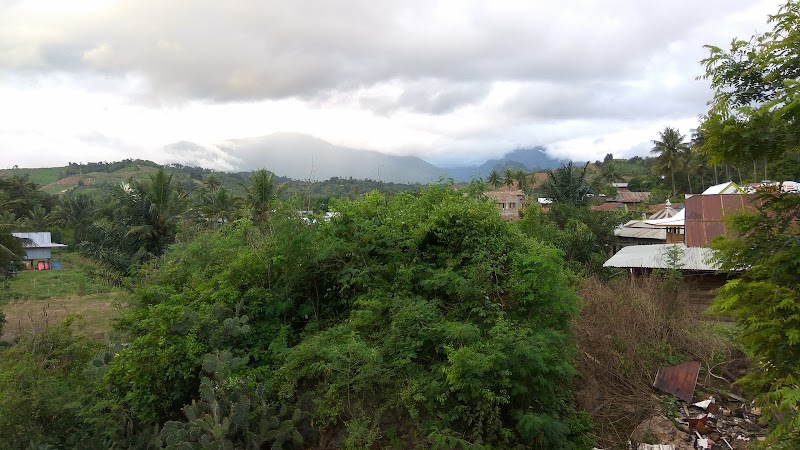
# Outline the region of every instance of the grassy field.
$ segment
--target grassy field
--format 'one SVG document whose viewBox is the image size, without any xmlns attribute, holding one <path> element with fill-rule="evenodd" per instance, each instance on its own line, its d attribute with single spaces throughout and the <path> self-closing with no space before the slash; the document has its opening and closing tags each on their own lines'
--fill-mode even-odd
<svg viewBox="0 0 800 450">
<path fill-rule="evenodd" d="M 157 169 L 147 166 L 143 166 L 138 168 L 124 168 L 114 172 L 93 172 L 80 175 L 73 175 L 59 179 L 43 184 L 41 190 L 51 194 L 61 194 L 76 188 L 81 184 L 85 189 L 100 188 L 110 185 L 115 185 L 128 180 L 129 178 L 140 179 L 145 179 Z"/>
<path fill-rule="evenodd" d="M 81 316 L 87 332 L 101 340 L 109 329 L 111 321 L 120 314 L 129 293 L 122 290 L 110 287 L 88 276 L 86 270 L 91 267 L 91 263 L 73 254 L 67 254 L 63 258 L 63 270 L 38 271 L 34 270 L 24 270 L 0 289 L 0 309 L 6 316 L 6 323 L 0 340 L 10 340 L 23 331 L 37 329 L 60 322 L 68 315 L 77 314 Z"/>
<path fill-rule="evenodd" d="M 0 170 L 0 177 L 11 177 L 15 175 L 22 176 L 27 175 L 30 181 L 34 182 L 40 185 L 45 185 L 57 181 L 67 169 L 66 167 L 53 167 L 51 168 L 30 168 L 8 169 L 4 169 Z"/>
</svg>

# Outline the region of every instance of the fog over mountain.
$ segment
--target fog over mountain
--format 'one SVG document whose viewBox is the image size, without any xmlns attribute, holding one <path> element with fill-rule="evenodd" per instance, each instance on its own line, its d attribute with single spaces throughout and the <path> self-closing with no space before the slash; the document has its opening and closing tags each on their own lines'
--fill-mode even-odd
<svg viewBox="0 0 800 450">
<path fill-rule="evenodd" d="M 187 141 L 177 142 L 164 147 L 164 153 L 171 162 L 209 167 L 227 171 L 237 170 L 246 171 L 264 168 L 278 175 L 300 180 L 324 180 L 334 177 L 377 180 L 402 183 L 429 183 L 448 176 L 456 181 L 467 181 L 477 177 L 485 177 L 493 169 L 501 170 L 507 167 L 533 169 L 556 168 L 561 161 L 550 157 L 543 147 L 517 149 L 498 159 L 492 159 L 481 165 L 441 168 L 413 156 L 395 156 L 374 151 L 337 146 L 316 137 L 297 133 L 275 133 L 269 135 L 227 140 L 210 147 Z"/>
</svg>

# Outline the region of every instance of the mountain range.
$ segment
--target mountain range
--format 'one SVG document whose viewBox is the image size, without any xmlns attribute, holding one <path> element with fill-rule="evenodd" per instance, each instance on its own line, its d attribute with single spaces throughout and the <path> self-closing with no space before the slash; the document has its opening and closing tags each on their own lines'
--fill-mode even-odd
<svg viewBox="0 0 800 450">
<path fill-rule="evenodd" d="M 375 180 L 400 183 L 427 183 L 436 181 L 441 178 L 451 178 L 458 182 L 467 182 L 476 177 L 486 177 L 493 168 L 501 172 L 506 168 L 523 169 L 530 171 L 555 168 L 565 161 L 549 157 L 544 147 L 521 148 L 508 152 L 502 158 L 489 160 L 480 165 L 465 167 L 438 167 L 418 157 L 410 156 L 396 156 L 373 151 L 349 148 L 335 145 L 318 138 L 299 133 L 275 133 L 270 135 L 223 141 L 212 149 L 205 149 L 206 154 L 213 154 L 216 159 L 225 161 L 240 170 L 252 170 L 265 168 L 279 176 L 300 180 L 325 180 L 333 177 Z M 197 144 L 186 141 L 167 145 L 168 152 L 174 156 L 191 153 L 196 156 L 202 147 Z M 185 158 L 182 163 L 193 163 Z"/>
</svg>

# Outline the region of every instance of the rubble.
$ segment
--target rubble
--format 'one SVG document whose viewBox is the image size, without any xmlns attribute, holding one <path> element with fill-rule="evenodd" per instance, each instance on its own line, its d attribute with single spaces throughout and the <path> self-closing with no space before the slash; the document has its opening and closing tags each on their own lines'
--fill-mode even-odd
<svg viewBox="0 0 800 450">
<path fill-rule="evenodd" d="M 695 361 L 691 361 L 671 366 L 663 366 L 659 368 L 653 386 L 660 390 L 674 395 L 678 398 L 687 402 L 691 401 L 692 399 L 700 368 L 700 363 Z"/>
<path fill-rule="evenodd" d="M 712 387 L 705 388 L 699 387 L 703 400 L 694 399 L 695 389 L 697 388 L 695 366 L 687 364 L 672 366 L 665 366 L 659 369 L 654 387 L 686 401 L 672 411 L 677 416 L 669 418 L 663 415 L 651 417 L 640 424 L 630 436 L 631 450 L 651 450 L 714 449 L 745 450 L 750 442 L 763 440 L 768 432 L 762 428 L 764 421 L 760 422 L 762 411 L 739 395 Z M 666 400 L 667 404 L 676 400 Z"/>
</svg>

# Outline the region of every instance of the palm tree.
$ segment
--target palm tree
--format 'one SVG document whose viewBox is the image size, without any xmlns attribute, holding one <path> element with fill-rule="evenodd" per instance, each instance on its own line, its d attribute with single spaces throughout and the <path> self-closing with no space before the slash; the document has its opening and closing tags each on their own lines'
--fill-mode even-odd
<svg viewBox="0 0 800 450">
<path fill-rule="evenodd" d="M 515 176 L 518 188 L 520 190 L 524 192 L 528 190 L 529 184 L 529 174 L 524 169 L 520 169 L 515 172 Z"/>
<path fill-rule="evenodd" d="M 13 214 L 8 213 L 0 215 L 0 274 L 6 275 L 8 271 L 12 268 L 14 262 L 19 261 L 24 254 L 22 240 L 16 238 L 12 235 L 13 221 Z M 7 200 L 4 192 L 0 191 L 0 210 L 6 210 L 15 202 Z"/>
<path fill-rule="evenodd" d="M 40 205 L 35 205 L 27 214 L 23 221 L 25 227 L 32 231 L 38 231 L 46 229 L 49 221 L 47 211 Z"/>
<path fill-rule="evenodd" d="M 84 193 L 77 193 L 63 198 L 50 214 L 48 218 L 52 224 L 68 230 L 72 230 L 74 239 L 79 243 L 86 240 L 86 234 L 89 227 L 97 214 L 97 209 L 93 199 Z"/>
<path fill-rule="evenodd" d="M 187 205 L 186 194 L 180 190 L 178 183 L 173 174 L 168 174 L 160 168 L 145 181 L 131 180 L 117 189 L 114 194 L 117 209 L 113 218 L 115 226 L 122 225 L 125 229 L 125 242 L 120 244 L 129 248 L 125 249 L 139 261 L 160 256 L 174 240 L 177 230 L 177 226 Z"/>
<path fill-rule="evenodd" d="M 556 202 L 561 203 L 582 204 L 589 190 L 586 184 L 588 162 L 584 165 L 582 169 L 574 166 L 571 161 L 555 170 L 549 171 L 547 180 L 543 183 L 542 190 L 545 196 Z"/>
<path fill-rule="evenodd" d="M 601 170 L 601 176 L 605 181 L 609 183 L 613 183 L 619 181 L 623 179 L 619 171 L 619 166 L 612 161 L 603 163 Z"/>
<path fill-rule="evenodd" d="M 208 174 L 203 180 L 203 187 L 207 189 L 212 194 L 216 192 L 216 190 L 220 188 L 221 184 L 217 176 L 213 174 Z"/>
<path fill-rule="evenodd" d="M 273 176 L 264 169 L 259 169 L 250 176 L 250 183 L 247 188 L 246 199 L 247 205 L 252 209 L 254 217 L 257 221 L 263 221 L 268 218 L 274 201 L 282 189 L 282 186 L 276 188 Z"/>
<path fill-rule="evenodd" d="M 236 210 L 239 198 L 235 197 L 225 187 L 219 187 L 214 194 L 209 195 L 205 199 L 205 204 L 201 209 L 205 217 L 212 219 L 215 224 L 219 222 L 225 223 L 231 220 Z"/>
<path fill-rule="evenodd" d="M 502 183 L 501 175 L 499 173 L 496 169 L 493 169 L 489 174 L 487 182 L 496 190 Z"/>
<path fill-rule="evenodd" d="M 683 154 L 688 150 L 689 144 L 685 142 L 686 135 L 681 135 L 678 129 L 669 127 L 665 127 L 664 131 L 659 133 L 659 140 L 653 140 L 654 147 L 650 152 L 659 155 L 657 158 L 658 169 L 664 172 L 668 172 L 671 178 L 672 196 L 676 195 L 675 181 L 674 174 L 676 168 L 679 167 Z"/>
<path fill-rule="evenodd" d="M 514 171 L 510 168 L 506 168 L 504 172 L 504 178 L 503 176 L 504 183 L 508 188 L 509 192 L 511 189 L 511 187 L 513 187 L 515 183 L 516 179 L 516 175 Z"/>
</svg>

